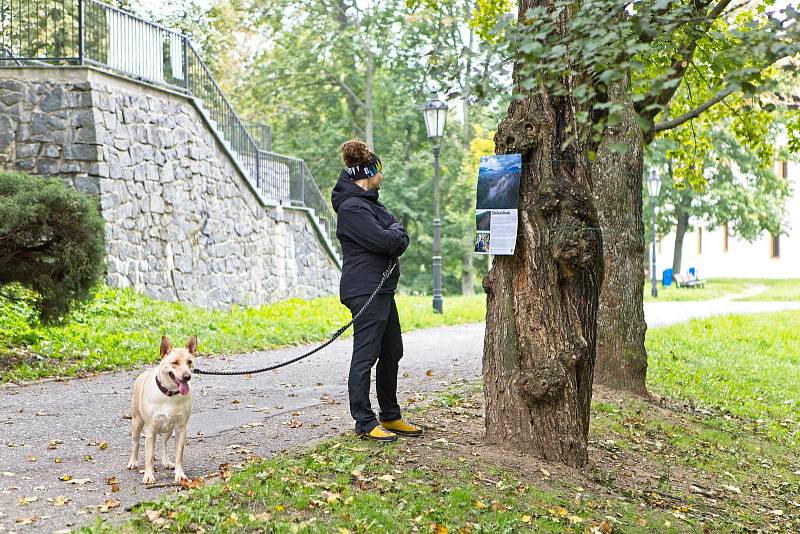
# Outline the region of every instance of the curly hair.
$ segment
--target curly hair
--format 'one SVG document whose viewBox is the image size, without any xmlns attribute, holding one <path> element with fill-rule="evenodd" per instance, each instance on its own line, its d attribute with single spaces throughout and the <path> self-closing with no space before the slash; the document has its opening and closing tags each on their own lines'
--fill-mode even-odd
<svg viewBox="0 0 800 534">
<path fill-rule="evenodd" d="M 367 144 L 357 139 L 353 139 L 342 144 L 340 148 L 342 160 L 345 166 L 349 168 L 359 165 L 366 165 L 372 159 L 372 154 Z"/>
</svg>

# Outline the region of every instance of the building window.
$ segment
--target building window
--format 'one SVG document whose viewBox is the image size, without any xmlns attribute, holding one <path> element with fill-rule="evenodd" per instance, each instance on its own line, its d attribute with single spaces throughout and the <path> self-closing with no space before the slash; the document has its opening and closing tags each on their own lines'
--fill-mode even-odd
<svg viewBox="0 0 800 534">
<path fill-rule="evenodd" d="M 780 258 L 780 234 L 774 235 L 774 233 L 771 237 L 771 258 Z"/>
<path fill-rule="evenodd" d="M 698 226 L 697 233 L 697 254 L 702 254 L 702 228 Z"/>
<path fill-rule="evenodd" d="M 729 248 L 729 227 L 728 223 L 725 223 L 723 227 L 723 250 L 724 252 L 728 252 Z"/>
</svg>

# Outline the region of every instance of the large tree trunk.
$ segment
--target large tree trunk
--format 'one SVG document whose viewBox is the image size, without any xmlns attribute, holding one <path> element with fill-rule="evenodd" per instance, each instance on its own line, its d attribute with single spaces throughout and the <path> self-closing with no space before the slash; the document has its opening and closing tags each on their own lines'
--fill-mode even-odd
<svg viewBox="0 0 800 534">
<path fill-rule="evenodd" d="M 483 280 L 487 298 L 486 331 L 482 371 L 485 383 L 487 439 L 531 453 L 544 459 L 581 467 L 587 460 L 587 444 L 596 335 L 596 314 L 603 273 L 602 240 L 592 198 L 588 156 L 590 147 L 574 140 L 568 130 L 575 124 L 574 113 L 581 108 L 569 97 L 547 95 L 543 88 L 527 94 L 520 87 L 516 66 L 515 75 L 516 93 L 523 98 L 511 102 L 507 117 L 499 124 L 495 140 L 497 153 L 522 153 L 519 217 L 520 225 L 515 255 L 494 257 L 492 269 Z M 530 7 L 544 1 L 520 0 L 520 21 Z"/>
<path fill-rule="evenodd" d="M 635 119 L 636 115 L 623 83 L 610 87 L 609 97 L 612 101 L 624 106 L 620 123 L 607 129 L 598 150 L 592 174 L 594 185 L 594 196 L 602 230 L 605 272 L 597 317 L 597 356 L 594 379 L 597 384 L 646 395 L 647 354 L 644 346 L 646 327 L 643 308 L 643 290 L 645 278 L 642 268 L 642 259 L 644 255 L 642 209 L 643 134 Z M 612 145 L 620 143 L 627 145 L 627 152 L 619 153 L 611 150 Z"/>
</svg>

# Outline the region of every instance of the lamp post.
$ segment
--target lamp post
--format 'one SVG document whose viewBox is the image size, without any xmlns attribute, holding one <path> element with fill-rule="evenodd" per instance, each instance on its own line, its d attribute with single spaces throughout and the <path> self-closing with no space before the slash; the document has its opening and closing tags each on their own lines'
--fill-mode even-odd
<svg viewBox="0 0 800 534">
<path fill-rule="evenodd" d="M 442 282 L 441 233 L 439 179 L 439 157 L 441 149 L 448 109 L 447 103 L 439 99 L 438 95 L 433 91 L 430 99 L 422 108 L 427 134 L 432 143 L 432 148 L 434 159 L 434 198 L 433 245 L 433 308 L 436 313 L 443 313 Z"/>
<path fill-rule="evenodd" d="M 655 169 L 651 169 L 650 175 L 647 182 L 649 195 L 651 200 L 652 237 L 651 268 L 651 275 L 652 281 L 651 296 L 658 297 L 656 265 L 656 207 L 661 185 L 661 181 Z"/>
</svg>

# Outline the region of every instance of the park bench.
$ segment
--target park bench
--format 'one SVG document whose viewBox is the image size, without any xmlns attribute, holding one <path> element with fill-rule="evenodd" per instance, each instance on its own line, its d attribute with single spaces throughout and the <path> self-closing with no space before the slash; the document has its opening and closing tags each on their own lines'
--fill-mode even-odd
<svg viewBox="0 0 800 534">
<path fill-rule="evenodd" d="M 705 281 L 693 276 L 688 275 L 686 276 L 680 273 L 678 273 L 673 275 L 674 280 L 678 288 L 685 287 L 703 287 L 705 282 Z"/>
</svg>

